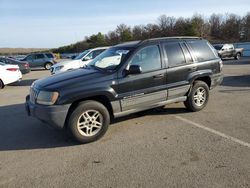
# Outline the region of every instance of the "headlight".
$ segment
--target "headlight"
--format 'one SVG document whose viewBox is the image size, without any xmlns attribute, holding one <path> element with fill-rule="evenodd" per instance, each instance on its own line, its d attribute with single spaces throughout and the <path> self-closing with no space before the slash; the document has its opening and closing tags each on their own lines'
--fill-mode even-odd
<svg viewBox="0 0 250 188">
<path fill-rule="evenodd" d="M 55 71 L 57 71 L 61 70 L 64 66 L 59 66 L 55 68 Z"/>
<path fill-rule="evenodd" d="M 53 105 L 55 103 L 58 98 L 59 94 L 58 92 L 54 92 L 40 91 L 38 94 L 36 101 L 36 103 L 44 105 Z"/>
</svg>

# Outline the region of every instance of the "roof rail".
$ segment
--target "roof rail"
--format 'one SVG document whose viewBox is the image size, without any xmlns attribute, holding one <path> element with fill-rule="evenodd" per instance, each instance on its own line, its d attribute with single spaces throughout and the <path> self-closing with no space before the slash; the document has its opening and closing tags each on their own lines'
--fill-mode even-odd
<svg viewBox="0 0 250 188">
<path fill-rule="evenodd" d="M 144 42 L 149 41 L 161 40 L 168 39 L 201 39 L 199 40 L 203 39 L 201 37 L 191 36 L 175 36 L 171 37 L 166 37 L 156 38 L 148 39 L 144 40 Z"/>
</svg>

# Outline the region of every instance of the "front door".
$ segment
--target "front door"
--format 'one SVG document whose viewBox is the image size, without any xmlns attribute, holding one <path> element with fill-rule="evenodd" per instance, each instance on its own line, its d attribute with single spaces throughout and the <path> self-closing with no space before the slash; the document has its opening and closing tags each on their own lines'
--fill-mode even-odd
<svg viewBox="0 0 250 188">
<path fill-rule="evenodd" d="M 130 65 L 138 65 L 142 68 L 142 73 L 134 75 L 128 75 L 124 77 L 122 74 L 119 77 L 118 82 L 118 98 L 120 98 L 121 102 L 122 111 L 137 109 L 142 109 L 151 105 L 153 105 L 159 102 L 166 100 L 166 92 L 165 88 L 166 76 L 166 69 L 162 69 L 162 60 L 159 45 L 149 45 L 151 46 L 146 46 L 142 48 L 135 52 L 133 56 L 129 62 L 127 68 L 128 69 Z"/>
</svg>

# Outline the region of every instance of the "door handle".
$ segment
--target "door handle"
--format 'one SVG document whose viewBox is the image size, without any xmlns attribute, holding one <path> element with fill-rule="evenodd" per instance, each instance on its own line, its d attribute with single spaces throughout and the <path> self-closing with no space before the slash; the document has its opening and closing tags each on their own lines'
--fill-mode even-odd
<svg viewBox="0 0 250 188">
<path fill-rule="evenodd" d="M 197 70 L 197 67 L 192 67 L 188 69 L 189 72 L 193 72 Z"/>
<path fill-rule="evenodd" d="M 152 77 L 155 79 L 159 79 L 164 77 L 164 74 L 159 74 Z"/>
</svg>

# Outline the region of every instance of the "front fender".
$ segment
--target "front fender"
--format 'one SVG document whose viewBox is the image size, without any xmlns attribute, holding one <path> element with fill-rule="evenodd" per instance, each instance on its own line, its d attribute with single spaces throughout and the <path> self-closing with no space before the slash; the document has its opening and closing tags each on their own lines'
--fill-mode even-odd
<svg viewBox="0 0 250 188">
<path fill-rule="evenodd" d="M 76 101 L 97 96 L 103 96 L 107 97 L 110 101 L 114 101 L 117 95 L 117 94 L 113 88 L 106 88 L 102 87 L 104 88 L 96 88 L 93 90 L 88 90 L 73 92 L 69 92 L 60 97 L 58 102 L 56 103 L 61 104 L 70 104 Z"/>
</svg>

